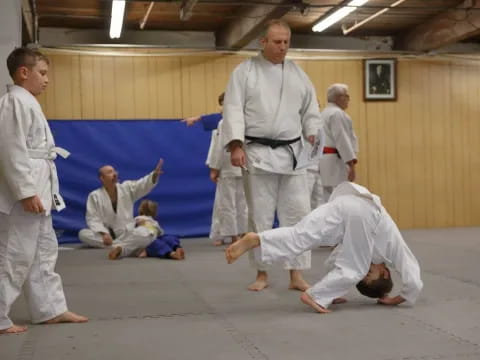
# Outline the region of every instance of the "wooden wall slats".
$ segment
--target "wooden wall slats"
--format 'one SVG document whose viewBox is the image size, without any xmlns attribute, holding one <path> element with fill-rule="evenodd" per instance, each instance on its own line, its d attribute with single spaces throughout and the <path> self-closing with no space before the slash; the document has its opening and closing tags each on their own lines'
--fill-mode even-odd
<svg viewBox="0 0 480 360">
<path fill-rule="evenodd" d="M 402 228 L 421 228 L 480 225 L 480 198 L 477 194 L 480 182 L 480 87 L 478 62 L 452 59 L 448 61 L 433 58 L 429 60 L 417 59 L 399 59 L 397 63 L 397 102 L 364 102 L 363 97 L 363 60 L 302 59 L 298 62 L 310 78 L 317 91 L 317 97 L 322 108 L 326 106 L 326 89 L 333 83 L 347 83 L 352 99 L 348 111 L 353 120 L 360 147 L 357 181 L 381 196 L 386 207 Z M 235 55 L 116 56 L 98 56 L 90 54 L 51 54 L 50 83 L 48 90 L 38 98 L 49 119 L 173 119 L 218 111 L 217 96 L 224 91 L 232 70 L 247 57 Z"/>
</svg>

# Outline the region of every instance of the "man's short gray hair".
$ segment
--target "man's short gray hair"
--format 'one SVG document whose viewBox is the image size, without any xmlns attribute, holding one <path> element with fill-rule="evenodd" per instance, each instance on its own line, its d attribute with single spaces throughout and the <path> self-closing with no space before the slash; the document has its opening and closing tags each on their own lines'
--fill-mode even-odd
<svg viewBox="0 0 480 360">
<path fill-rule="evenodd" d="M 335 102 L 336 99 L 338 95 L 342 95 L 348 92 L 348 87 L 346 84 L 336 83 L 337 84 L 332 84 L 327 90 L 327 101 L 330 102 Z"/>
<path fill-rule="evenodd" d="M 291 32 L 291 30 L 289 24 L 283 20 L 279 19 L 274 19 L 269 21 L 264 25 L 260 38 L 265 38 L 267 35 L 271 27 L 275 26 L 279 26 L 283 27 Z"/>
</svg>

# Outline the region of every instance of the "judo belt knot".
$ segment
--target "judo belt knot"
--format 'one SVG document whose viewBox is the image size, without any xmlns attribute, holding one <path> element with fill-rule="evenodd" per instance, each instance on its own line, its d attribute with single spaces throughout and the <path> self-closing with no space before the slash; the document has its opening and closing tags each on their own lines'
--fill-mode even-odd
<svg viewBox="0 0 480 360">
<path fill-rule="evenodd" d="M 247 144 L 255 143 L 271 147 L 273 150 L 281 146 L 287 146 L 288 150 L 292 155 L 293 165 L 293 169 L 294 171 L 297 165 L 297 160 L 293 149 L 290 145 L 302 139 L 299 137 L 288 140 L 280 140 L 258 137 L 250 136 L 246 135 L 245 138 L 250 141 Z"/>
</svg>

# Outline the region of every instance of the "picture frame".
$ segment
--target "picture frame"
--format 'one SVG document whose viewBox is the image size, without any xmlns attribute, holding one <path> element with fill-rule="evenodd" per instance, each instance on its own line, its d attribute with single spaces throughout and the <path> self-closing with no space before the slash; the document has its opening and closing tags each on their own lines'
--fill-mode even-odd
<svg viewBox="0 0 480 360">
<path fill-rule="evenodd" d="M 364 101 L 397 101 L 396 69 L 396 59 L 366 59 L 364 62 Z"/>
</svg>

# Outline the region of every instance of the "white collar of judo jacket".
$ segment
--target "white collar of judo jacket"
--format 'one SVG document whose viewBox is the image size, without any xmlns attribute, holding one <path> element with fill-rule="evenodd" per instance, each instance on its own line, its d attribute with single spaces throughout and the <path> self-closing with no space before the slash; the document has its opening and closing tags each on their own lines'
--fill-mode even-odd
<svg viewBox="0 0 480 360">
<path fill-rule="evenodd" d="M 347 195 L 355 195 L 359 196 L 364 197 L 372 201 L 379 210 L 382 210 L 383 207 L 381 203 L 380 197 L 376 195 L 371 193 L 368 189 L 360 185 L 351 182 L 345 181 L 338 185 L 334 190 L 329 199 L 329 202 L 333 201 L 336 197 Z"/>
</svg>

